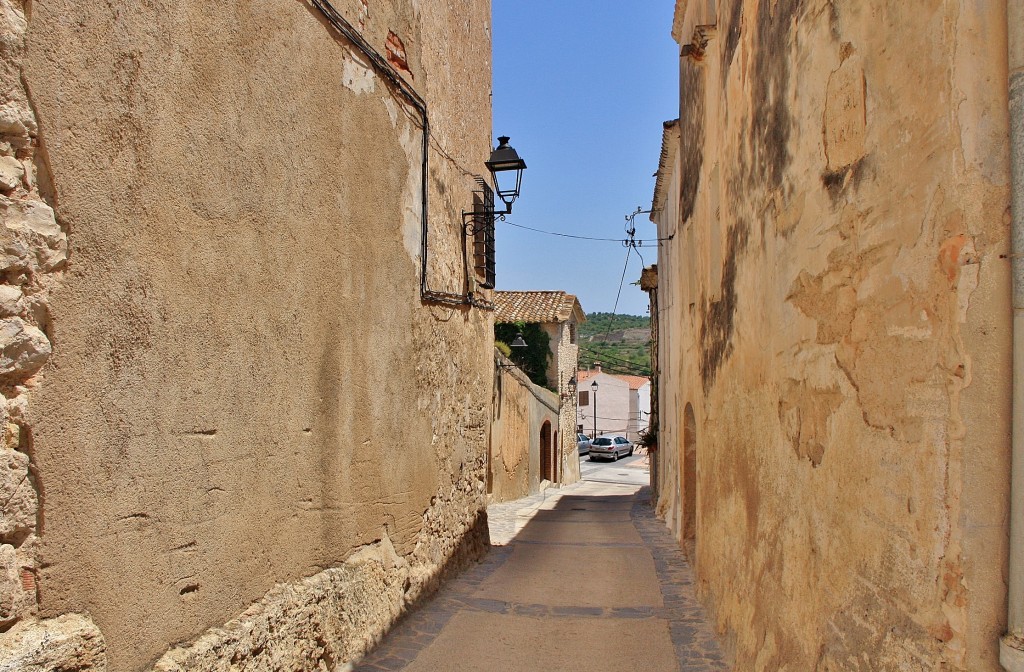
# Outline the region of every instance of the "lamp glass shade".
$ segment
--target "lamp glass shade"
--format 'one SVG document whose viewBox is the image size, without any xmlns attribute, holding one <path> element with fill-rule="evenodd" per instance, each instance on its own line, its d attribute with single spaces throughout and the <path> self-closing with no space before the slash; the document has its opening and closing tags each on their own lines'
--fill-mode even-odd
<svg viewBox="0 0 1024 672">
<path fill-rule="evenodd" d="M 510 212 L 512 204 L 519 195 L 523 170 L 527 167 L 525 161 L 521 159 L 515 149 L 508 144 L 510 136 L 500 136 L 498 147 L 493 150 L 489 159 L 485 164 L 491 173 L 496 193 L 505 204 Z"/>
<path fill-rule="evenodd" d="M 519 348 L 524 348 L 528 346 L 524 339 L 521 333 L 517 333 L 516 337 L 510 345 L 510 347 Z"/>
<path fill-rule="evenodd" d="M 597 381 L 596 380 L 592 383 L 591 388 L 595 391 L 597 391 L 599 386 Z"/>
</svg>

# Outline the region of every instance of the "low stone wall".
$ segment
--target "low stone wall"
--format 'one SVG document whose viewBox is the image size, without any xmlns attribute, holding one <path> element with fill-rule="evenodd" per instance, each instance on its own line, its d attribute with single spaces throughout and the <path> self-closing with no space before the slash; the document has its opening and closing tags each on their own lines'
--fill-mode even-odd
<svg viewBox="0 0 1024 672">
<path fill-rule="evenodd" d="M 479 480 L 474 477 L 458 484 L 444 497 L 438 497 L 423 517 L 424 528 L 413 553 L 405 558 L 397 553 L 389 537 L 359 549 L 345 563 L 296 582 L 278 585 L 237 617 L 222 626 L 212 628 L 193 641 L 173 647 L 150 668 L 157 672 L 206 672 L 248 669 L 279 670 L 334 670 L 356 662 L 369 651 L 412 605 L 436 591 L 444 579 L 483 557 L 489 546 L 486 509 L 468 524 L 452 512 L 469 508 L 479 495 Z M 98 628 L 87 616 L 70 614 L 51 619 L 22 621 L 0 638 L 0 672 L 102 671 L 107 669 L 106 645 Z"/>
<path fill-rule="evenodd" d="M 207 672 L 246 669 L 291 670 L 334 670 L 357 661 L 373 647 L 412 604 L 436 591 L 441 579 L 485 555 L 488 545 L 486 514 L 483 510 L 470 527 L 464 529 L 450 514 L 450 502 L 443 506 L 436 505 L 424 515 L 425 533 L 411 559 L 398 555 L 389 537 L 360 549 L 340 567 L 328 569 L 299 582 L 277 586 L 262 599 L 227 624 L 211 629 L 193 642 L 171 649 L 151 668 L 157 672 Z M 477 489 L 471 486 L 451 493 L 456 501 Z"/>
<path fill-rule="evenodd" d="M 52 619 L 22 621 L 0 638 L 0 672 L 102 672 L 107 669 L 105 643 L 99 630 L 91 620 L 81 615 L 69 614 Z"/>
</svg>

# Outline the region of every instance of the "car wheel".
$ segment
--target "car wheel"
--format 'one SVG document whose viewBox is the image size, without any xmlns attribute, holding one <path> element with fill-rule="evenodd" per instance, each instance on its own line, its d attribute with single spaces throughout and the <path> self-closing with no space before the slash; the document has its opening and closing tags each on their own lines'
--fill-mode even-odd
<svg viewBox="0 0 1024 672">
<path fill-rule="evenodd" d="M 634 452 L 634 450 L 633 446 L 631 446 L 628 453 L 628 456 L 633 456 Z"/>
</svg>

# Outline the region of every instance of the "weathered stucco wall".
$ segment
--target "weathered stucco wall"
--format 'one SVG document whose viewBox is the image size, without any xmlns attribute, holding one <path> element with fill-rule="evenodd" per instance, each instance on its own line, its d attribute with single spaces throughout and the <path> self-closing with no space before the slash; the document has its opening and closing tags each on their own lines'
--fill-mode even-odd
<svg viewBox="0 0 1024 672">
<path fill-rule="evenodd" d="M 659 257 L 661 472 L 660 508 L 693 553 L 701 590 L 734 648 L 738 670 L 997 670 L 997 640 L 1003 630 L 1008 476 L 1010 349 L 1008 238 L 1005 3 L 777 0 L 733 0 L 718 3 L 680 2 L 676 34 L 683 46 L 678 158 L 668 164 L 668 206 L 656 216 L 660 236 L 675 235 Z"/>
<path fill-rule="evenodd" d="M 559 421 L 557 395 L 530 382 L 526 374 L 517 368 L 511 368 L 511 361 L 496 354 L 496 363 L 504 367 L 499 369 L 498 378 L 495 384 L 491 432 L 489 487 L 490 501 L 495 503 L 514 500 L 539 492 L 543 478 L 541 432 L 544 422 L 548 423 L 550 430 L 550 441 L 554 441 Z M 547 450 L 557 453 L 549 444 Z"/>
<path fill-rule="evenodd" d="M 102 634 L 111 670 L 143 669 L 165 654 L 160 669 L 210 669 L 227 650 L 239 665 L 309 670 L 354 658 L 453 562 L 478 554 L 487 537 L 482 518 L 486 434 L 490 414 L 492 323 L 488 312 L 426 305 L 419 300 L 421 127 L 416 113 L 305 0 L 264 0 L 248 3 L 96 3 L 0 1 L 5 20 L 23 26 L 24 48 L 3 47 L 4 87 L 25 86 L 16 111 L 38 121 L 23 132 L 4 120 L 0 133 L 20 132 L 19 146 L 0 144 L 0 154 L 20 160 L 24 174 L 4 217 L 52 205 L 57 223 L 37 232 L 46 251 L 70 248 L 66 265 L 49 252 L 24 273 L 4 272 L 4 287 L 27 296 L 16 312 L 53 342 L 49 364 L 31 382 L 30 403 L 19 405 L 11 464 L 30 473 L 42 510 L 18 534 L 32 542 L 24 585 L 38 592 L 38 617 L 86 612 Z M 460 210 L 472 202 L 470 172 L 481 172 L 490 144 L 490 6 L 486 0 L 462 3 L 345 0 L 334 4 L 405 76 L 430 107 L 433 148 L 430 158 L 430 258 L 437 288 L 461 276 Z M 3 395 L 18 397 L 23 377 L 5 381 Z M 12 634 L 0 634 L 0 649 L 19 646 Z"/>
</svg>

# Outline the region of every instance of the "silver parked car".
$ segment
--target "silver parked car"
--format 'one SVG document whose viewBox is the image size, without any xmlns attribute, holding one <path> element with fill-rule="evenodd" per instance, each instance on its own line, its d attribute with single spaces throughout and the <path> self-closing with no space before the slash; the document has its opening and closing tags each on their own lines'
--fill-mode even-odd
<svg viewBox="0 0 1024 672">
<path fill-rule="evenodd" d="M 587 435 L 582 433 L 578 433 L 577 435 L 578 455 L 585 455 L 589 453 L 591 445 L 591 439 Z"/>
<path fill-rule="evenodd" d="M 628 456 L 632 455 L 634 449 L 633 444 L 624 437 L 620 436 L 602 436 L 592 440 L 590 448 L 590 460 L 595 460 L 599 457 L 608 457 L 616 461 L 621 456 Z"/>
</svg>

